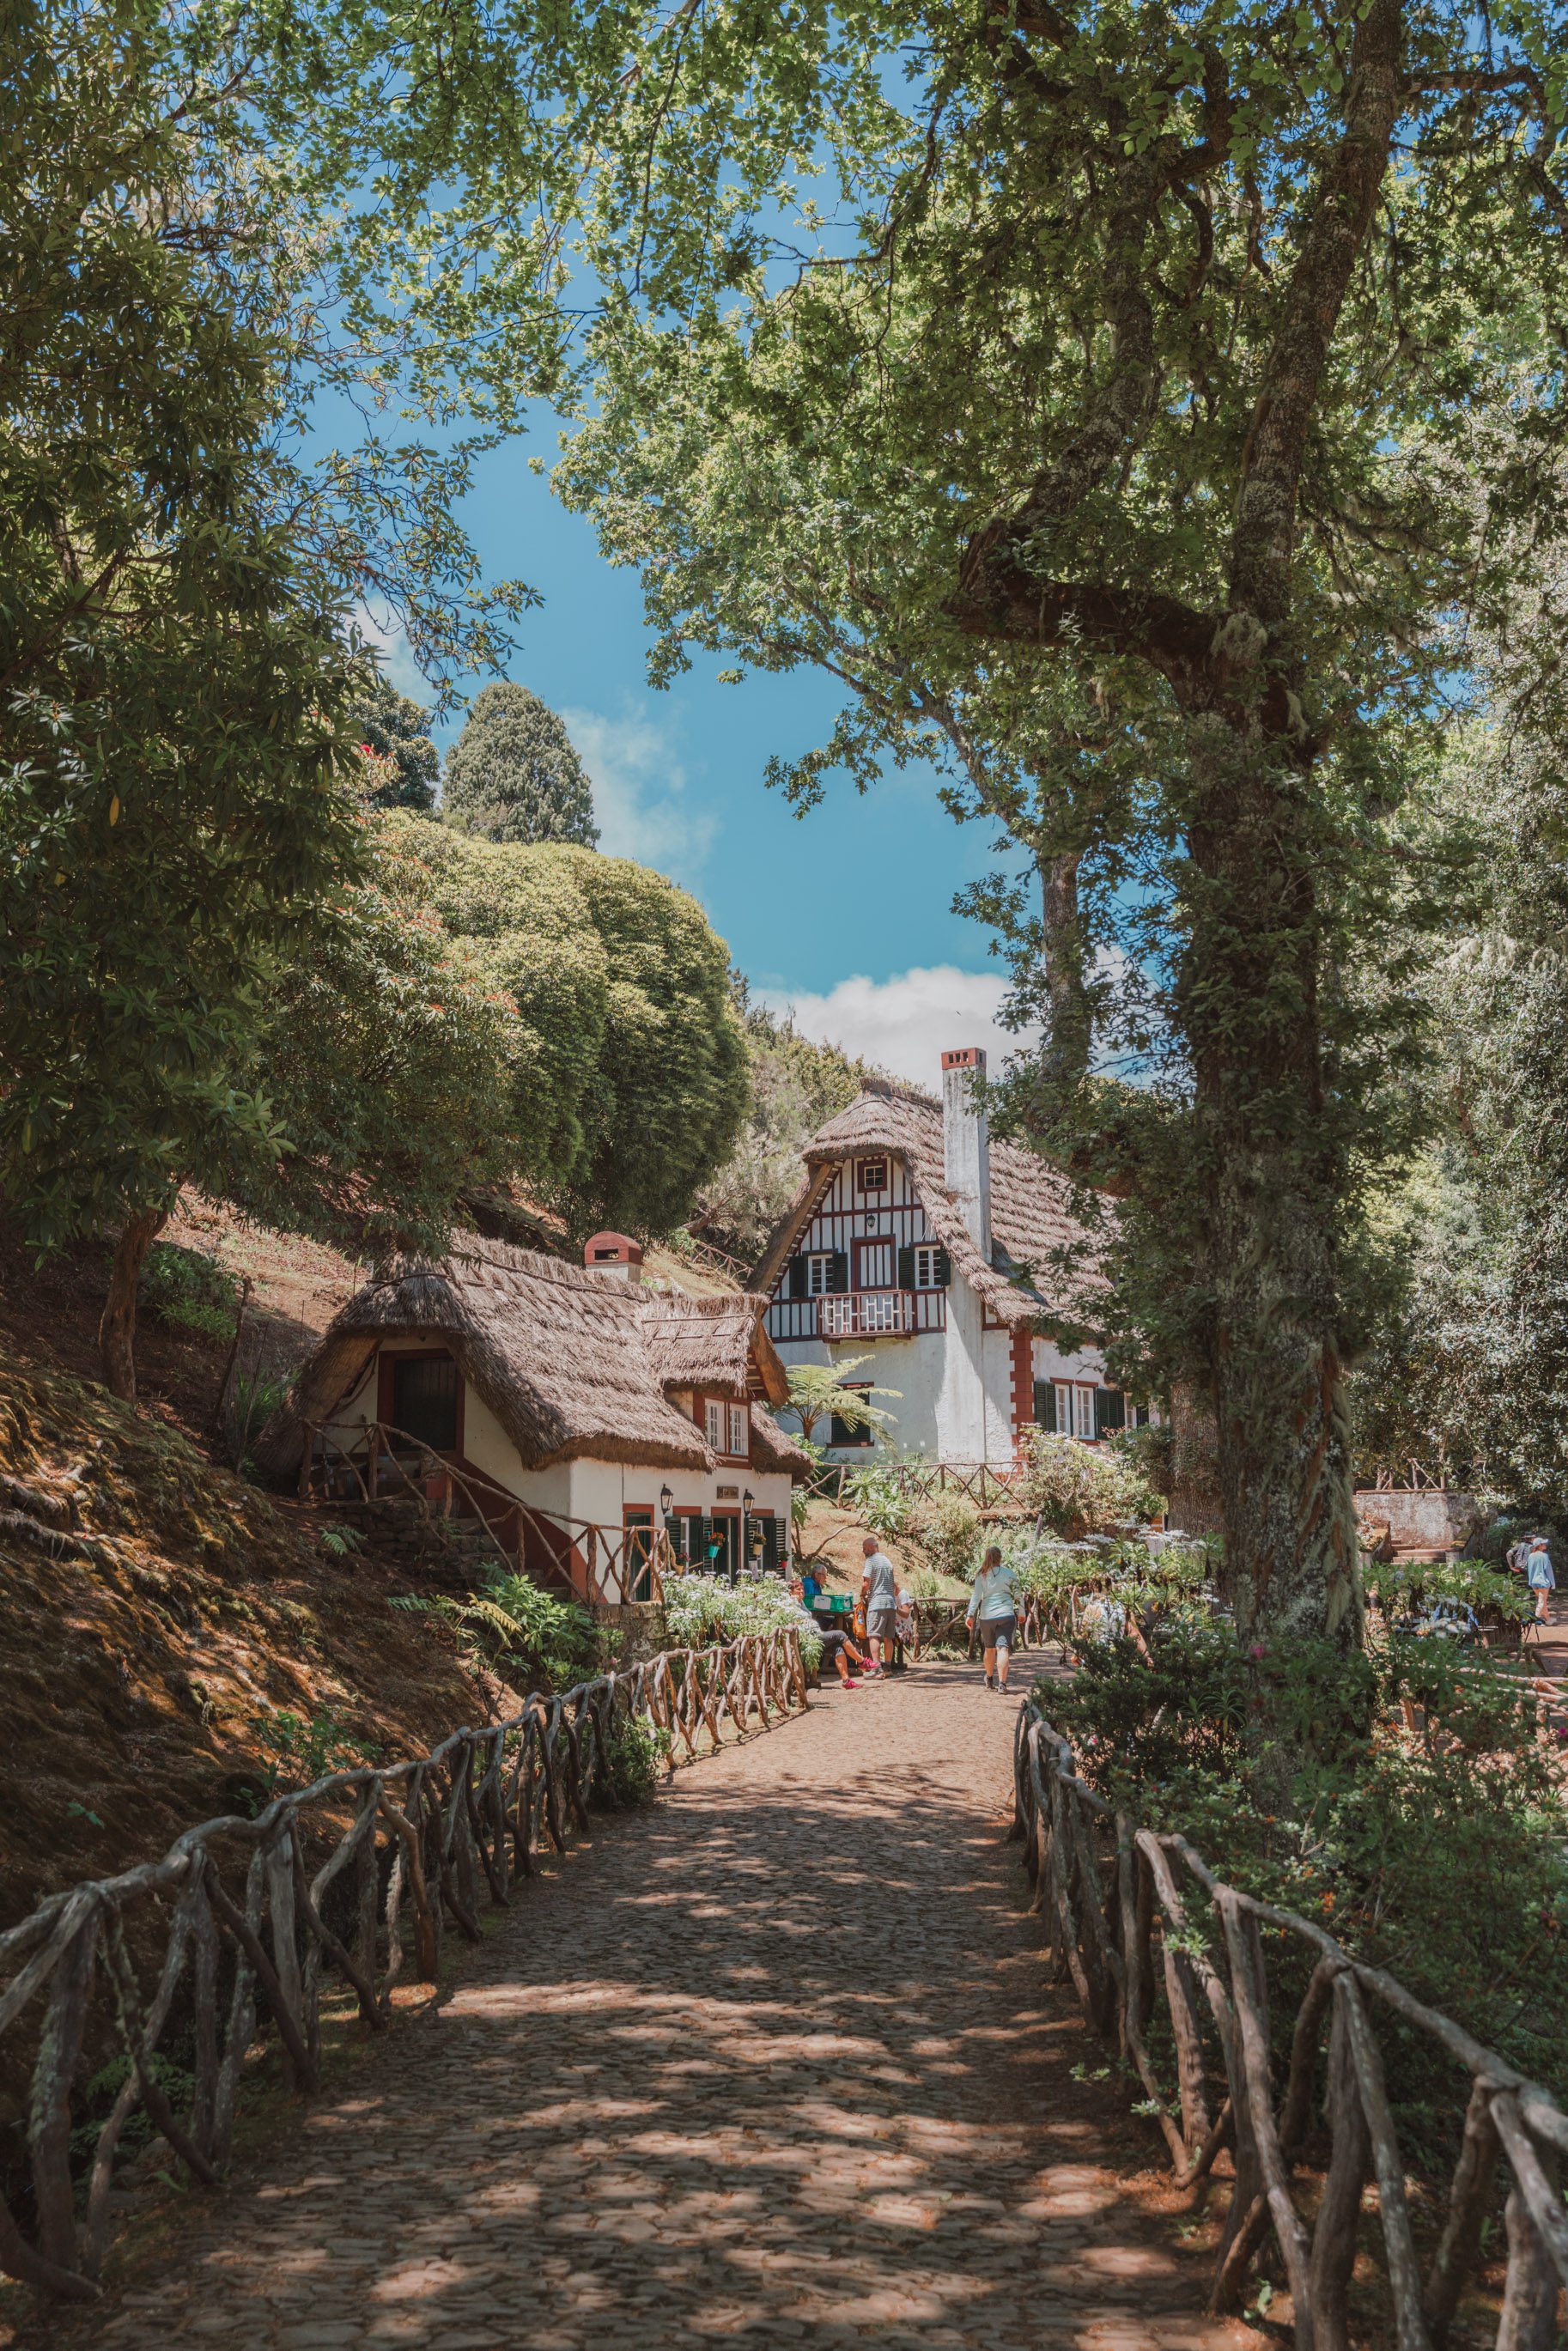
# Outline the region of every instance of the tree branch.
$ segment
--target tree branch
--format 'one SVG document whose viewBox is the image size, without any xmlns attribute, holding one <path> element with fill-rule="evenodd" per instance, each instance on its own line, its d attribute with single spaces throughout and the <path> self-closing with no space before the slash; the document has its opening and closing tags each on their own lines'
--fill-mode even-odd
<svg viewBox="0 0 1568 2351">
<path fill-rule="evenodd" d="M 1266 361 L 1243 460 L 1241 484 L 1231 544 L 1229 605 L 1233 620 L 1252 624 L 1228 627 L 1221 656 L 1228 669 L 1249 667 L 1288 613 L 1299 483 L 1308 431 L 1352 274 L 1372 223 L 1404 97 L 1402 0 L 1375 0 L 1356 28 L 1345 99 L 1343 136 L 1326 167 L 1307 214 L 1306 229 L 1281 306 L 1283 324 Z"/>
</svg>

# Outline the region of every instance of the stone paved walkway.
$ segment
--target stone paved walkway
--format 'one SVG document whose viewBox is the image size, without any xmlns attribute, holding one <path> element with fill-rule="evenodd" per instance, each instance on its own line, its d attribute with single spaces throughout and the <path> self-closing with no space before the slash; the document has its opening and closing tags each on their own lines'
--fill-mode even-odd
<svg viewBox="0 0 1568 2351">
<path fill-rule="evenodd" d="M 1017 1847 L 1005 1842 L 1013 1706 L 987 1695 L 972 1670 L 933 1664 L 876 1687 L 826 1694 L 807 1718 L 681 1773 L 670 1792 L 527 1892 L 441 2004 L 402 2024 L 221 2198 L 203 2198 L 141 2283 L 55 2334 L 70 2351 L 612 2351 L 695 2346 L 910 2346 L 910 2351 L 1205 2351 L 1251 2340 L 1240 2325 L 1203 2319 L 1201 2264 L 1181 2252 L 1145 2126 L 1124 2120 L 1116 2090 L 1073 2080 L 1104 2062 L 1040 1963 L 1038 1927 L 1021 1911 Z"/>
</svg>

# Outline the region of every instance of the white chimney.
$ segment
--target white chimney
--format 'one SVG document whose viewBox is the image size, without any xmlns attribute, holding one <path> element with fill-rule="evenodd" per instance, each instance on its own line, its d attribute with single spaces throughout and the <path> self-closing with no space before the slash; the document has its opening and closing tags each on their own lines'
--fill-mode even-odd
<svg viewBox="0 0 1568 2351">
<path fill-rule="evenodd" d="M 946 1182 L 986 1262 L 989 1264 L 991 1252 L 988 1139 L 987 1114 L 977 1095 L 977 1084 L 984 1081 L 987 1061 L 984 1049 L 972 1047 L 942 1053 L 945 1171 Z"/>
</svg>

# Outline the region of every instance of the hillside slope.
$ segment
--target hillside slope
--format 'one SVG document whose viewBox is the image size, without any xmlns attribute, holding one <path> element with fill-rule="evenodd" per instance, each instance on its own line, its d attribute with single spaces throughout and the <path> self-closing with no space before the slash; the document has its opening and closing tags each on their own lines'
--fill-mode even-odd
<svg viewBox="0 0 1568 2351">
<path fill-rule="evenodd" d="M 363 1558 L 329 1556 L 318 1520 L 295 1503 L 273 1500 L 207 1460 L 182 1430 L 152 1415 L 140 1416 L 21 1344 L 12 1332 L 0 1374 L 0 1924 L 9 1924 L 55 1887 L 156 1855 L 184 1827 L 219 1812 L 250 1809 L 273 1780 L 298 1783 L 327 1746 L 393 1758 L 423 1750 L 461 1723 L 490 1719 L 486 1698 L 436 1627 L 388 1604 L 410 1581 Z"/>
</svg>

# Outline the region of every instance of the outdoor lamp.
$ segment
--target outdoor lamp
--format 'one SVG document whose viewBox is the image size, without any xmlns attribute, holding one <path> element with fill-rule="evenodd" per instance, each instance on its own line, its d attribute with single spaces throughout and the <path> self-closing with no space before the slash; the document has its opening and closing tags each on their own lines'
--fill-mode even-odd
<svg viewBox="0 0 1568 2351">
<path fill-rule="evenodd" d="M 672 1514 L 674 1499 L 672 1489 L 667 1483 L 661 1489 L 660 1504 L 662 1515 L 667 1520 Z"/>
<path fill-rule="evenodd" d="M 749 1514 L 753 1506 L 754 1497 L 750 1489 L 746 1489 L 742 1496 L 742 1504 L 743 1511 Z"/>
</svg>

